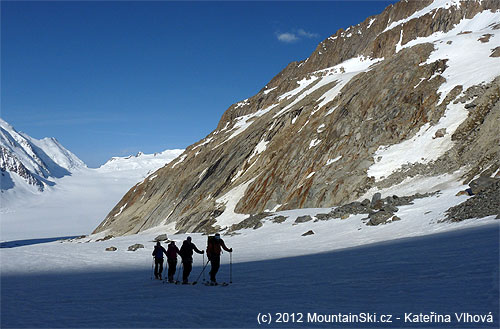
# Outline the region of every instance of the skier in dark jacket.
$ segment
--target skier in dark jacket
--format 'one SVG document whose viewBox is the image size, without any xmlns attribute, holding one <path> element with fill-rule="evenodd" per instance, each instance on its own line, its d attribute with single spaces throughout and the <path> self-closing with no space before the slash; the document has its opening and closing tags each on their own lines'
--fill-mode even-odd
<svg viewBox="0 0 500 329">
<path fill-rule="evenodd" d="M 179 252 L 179 250 L 174 241 L 172 241 L 169 245 L 167 249 L 166 256 L 167 254 L 168 272 L 168 281 L 171 283 L 175 282 L 174 281 L 174 276 L 176 271 L 177 259 L 177 255 Z"/>
<path fill-rule="evenodd" d="M 167 251 L 161 245 L 159 240 L 154 248 L 154 249 L 152 254 L 154 258 L 155 262 L 155 267 L 154 272 L 155 278 L 161 280 L 162 278 L 163 265 L 164 257 L 163 259 L 163 254 L 167 255 Z"/>
<path fill-rule="evenodd" d="M 199 254 L 203 254 L 204 252 L 205 251 L 200 251 L 191 241 L 191 237 L 188 236 L 181 247 L 179 254 L 180 255 L 182 259 L 183 269 L 183 279 L 182 283 L 187 285 L 189 275 L 192 269 L 193 257 L 193 251 L 197 252 Z"/>
<path fill-rule="evenodd" d="M 213 239 L 209 239 L 209 242 L 207 246 L 207 256 L 211 263 L 210 280 L 210 285 L 217 285 L 216 279 L 216 275 L 220 267 L 220 260 L 221 248 L 228 252 L 232 252 L 234 250 L 231 248 L 227 248 L 224 242 L 220 237 L 220 233 L 216 233 Z"/>
</svg>

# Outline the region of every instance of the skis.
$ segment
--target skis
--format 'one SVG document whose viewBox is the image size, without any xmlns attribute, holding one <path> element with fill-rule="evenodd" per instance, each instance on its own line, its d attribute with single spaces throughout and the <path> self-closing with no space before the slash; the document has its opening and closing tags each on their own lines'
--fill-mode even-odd
<svg viewBox="0 0 500 329">
<path fill-rule="evenodd" d="M 186 285 L 195 285 L 199 283 L 195 281 L 194 282 L 182 283 L 184 282 L 175 280 L 177 281 L 170 282 L 167 280 L 160 280 L 165 284 Z M 231 284 L 227 282 L 211 283 L 210 281 L 206 281 L 201 283 L 206 286 L 227 286 Z M 161 281 L 158 279 L 154 279 L 159 281 Z"/>
<path fill-rule="evenodd" d="M 163 283 L 170 284 L 180 284 L 181 282 L 182 281 L 178 281 L 176 280 L 171 282 L 167 280 L 163 280 Z"/>
<path fill-rule="evenodd" d="M 226 282 L 216 283 L 215 284 L 207 281 L 207 282 L 204 283 L 205 286 L 227 286 L 230 284 Z"/>
</svg>

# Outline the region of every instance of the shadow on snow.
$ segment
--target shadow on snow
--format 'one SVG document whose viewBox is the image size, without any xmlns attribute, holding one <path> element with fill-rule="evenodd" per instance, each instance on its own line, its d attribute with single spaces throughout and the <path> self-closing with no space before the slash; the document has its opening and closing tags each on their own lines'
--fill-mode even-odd
<svg viewBox="0 0 500 329">
<path fill-rule="evenodd" d="M 227 287 L 188 286 L 167 284 L 151 279 L 151 268 L 69 273 L 29 274 L 18 276 L 3 276 L 1 282 L 1 327 L 258 327 L 257 313 L 298 312 L 304 314 L 303 323 L 272 323 L 276 327 L 393 327 L 397 328 L 418 327 L 463 327 L 499 328 L 499 228 L 497 224 L 416 238 L 399 240 L 319 254 L 289 258 L 233 264 L 233 284 Z M 321 314 L 357 314 L 365 312 L 393 315 L 393 323 L 307 323 L 307 312 Z M 452 323 L 404 323 L 404 313 L 447 314 L 452 315 Z M 458 323 L 453 314 L 462 312 L 484 315 L 491 313 L 495 323 Z M 229 281 L 229 265 L 222 265 L 218 275 L 218 281 Z M 191 280 L 195 280 L 201 270 L 200 266 L 192 268 Z"/>
<path fill-rule="evenodd" d="M 43 238 L 27 239 L 2 242 L 0 244 L 0 248 L 12 248 L 31 245 L 47 243 L 56 241 L 70 239 L 78 237 L 76 236 L 67 236 L 65 237 Z"/>
</svg>

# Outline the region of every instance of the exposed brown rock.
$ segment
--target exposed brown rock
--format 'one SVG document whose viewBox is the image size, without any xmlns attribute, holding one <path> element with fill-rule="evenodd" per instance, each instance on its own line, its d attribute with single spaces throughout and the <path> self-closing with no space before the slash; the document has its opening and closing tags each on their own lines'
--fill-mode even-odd
<svg viewBox="0 0 500 329">
<path fill-rule="evenodd" d="M 464 182 L 485 171 L 494 171 L 500 166 L 497 122 L 499 118 L 500 78 L 488 85 L 463 90 L 463 86 L 456 86 L 440 104 L 437 90 L 445 80 L 443 76 L 448 66 L 446 60 L 425 63 L 434 49 L 433 44 L 422 44 L 396 52 L 396 44 L 404 45 L 418 37 L 428 36 L 437 31 L 449 31 L 463 18 L 471 18 L 481 10 L 499 10 L 500 1 L 485 1 L 479 2 L 462 2 L 461 6 L 435 12 L 406 22 L 384 32 L 389 23 L 398 21 L 427 6 L 429 1 L 400 2 L 387 8 L 383 13 L 345 31 L 341 30 L 321 43 L 306 61 L 291 63 L 275 77 L 255 96 L 231 106 L 223 115 L 215 131 L 199 142 L 188 147 L 181 156 L 156 172 L 157 178 L 139 183 L 127 193 L 94 232 L 108 231 L 117 234 L 132 234 L 161 224 L 176 223 L 176 229 L 182 232 L 214 232 L 223 228 L 216 226 L 217 219 L 227 208 L 221 198 L 232 190 L 245 184 L 247 189 L 233 211 L 249 215 L 248 221 L 241 224 L 253 228 L 262 224 L 257 215 L 271 209 L 285 210 L 306 207 L 327 207 L 340 205 L 356 200 L 372 187 L 387 187 L 401 182 L 408 176 L 450 173 L 466 167 Z M 408 166 L 378 182 L 367 176 L 367 169 L 374 163 L 373 154 L 381 146 L 399 143 L 415 135 L 424 124 L 436 124 L 442 117 L 447 105 L 453 102 L 462 102 L 468 108 L 469 116 L 451 136 L 454 144 L 451 150 L 433 163 Z M 385 58 L 369 70 L 354 77 L 341 89 L 340 94 L 323 107 L 318 107 L 325 92 L 338 84 L 337 80 L 310 93 L 324 73 L 318 71 L 340 63 L 347 59 L 361 55 L 373 58 Z M 277 97 L 298 88 L 298 81 L 307 79 L 312 83 L 302 92 L 287 98 Z M 253 122 L 246 130 L 231 138 L 244 116 L 256 113 L 247 123 Z M 258 154 L 256 147 L 265 143 L 265 150 Z M 335 158 L 339 159 L 327 165 L 328 161 Z"/>
</svg>

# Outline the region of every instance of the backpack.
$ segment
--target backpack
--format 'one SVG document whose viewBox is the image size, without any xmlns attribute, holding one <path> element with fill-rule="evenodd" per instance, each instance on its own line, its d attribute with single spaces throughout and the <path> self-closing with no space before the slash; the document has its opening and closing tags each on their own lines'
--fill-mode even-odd
<svg viewBox="0 0 500 329">
<path fill-rule="evenodd" d="M 220 243 L 215 237 L 216 236 L 208 236 L 207 245 L 207 256 L 218 255 L 220 255 L 221 250 Z"/>
<path fill-rule="evenodd" d="M 160 248 L 159 246 L 155 246 L 154 249 L 154 257 L 159 259 L 163 259 L 163 249 L 160 245 Z"/>
<path fill-rule="evenodd" d="M 172 259 L 176 259 L 177 257 L 177 251 L 175 250 L 175 246 L 173 245 L 169 245 L 169 247 L 167 249 L 167 258 Z"/>
<path fill-rule="evenodd" d="M 185 240 L 184 242 L 180 249 L 179 254 L 180 255 L 182 259 L 187 259 L 192 258 L 192 250 L 190 250 L 189 245 Z"/>
</svg>

